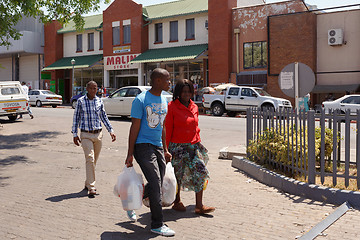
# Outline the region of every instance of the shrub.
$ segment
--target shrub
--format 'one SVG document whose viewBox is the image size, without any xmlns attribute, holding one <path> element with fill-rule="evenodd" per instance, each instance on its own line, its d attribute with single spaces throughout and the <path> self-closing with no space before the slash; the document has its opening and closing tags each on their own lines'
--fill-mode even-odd
<svg viewBox="0 0 360 240">
<path fill-rule="evenodd" d="M 269 158 L 270 155 L 274 161 L 286 165 L 292 165 L 292 158 L 297 159 L 305 159 L 306 168 L 307 168 L 308 150 L 308 142 L 307 129 L 305 129 L 305 137 L 304 135 L 304 131 L 297 130 L 294 126 L 287 131 L 287 127 L 276 130 L 272 128 L 266 130 L 259 134 L 257 139 L 250 141 L 247 151 L 253 160 L 264 164 Z M 333 150 L 333 132 L 330 128 L 325 128 L 325 158 L 329 158 Z M 315 157 L 318 164 L 319 164 L 321 156 L 321 127 L 315 127 Z M 303 161 L 298 161 L 297 168 L 304 164 Z M 305 156 L 301 155 L 305 154 Z"/>
</svg>

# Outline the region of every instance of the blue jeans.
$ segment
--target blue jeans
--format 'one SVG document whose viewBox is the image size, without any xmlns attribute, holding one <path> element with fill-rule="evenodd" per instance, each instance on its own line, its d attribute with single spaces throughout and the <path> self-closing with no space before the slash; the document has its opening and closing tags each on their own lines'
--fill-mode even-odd
<svg viewBox="0 0 360 240">
<path fill-rule="evenodd" d="M 147 194 L 149 198 L 151 214 L 151 227 L 152 229 L 161 227 L 163 224 L 163 216 L 161 200 L 161 188 L 166 167 L 166 164 L 164 156 L 163 148 L 153 145 L 149 143 L 141 143 L 139 144 L 135 144 L 134 152 L 134 156 L 142 171 L 148 183 L 147 189 L 148 191 L 144 194 Z"/>
</svg>

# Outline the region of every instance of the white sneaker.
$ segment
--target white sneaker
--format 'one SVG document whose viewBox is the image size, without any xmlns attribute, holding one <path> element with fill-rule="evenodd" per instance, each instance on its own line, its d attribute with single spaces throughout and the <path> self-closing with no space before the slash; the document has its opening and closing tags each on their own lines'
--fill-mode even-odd
<svg viewBox="0 0 360 240">
<path fill-rule="evenodd" d="M 155 229 L 151 229 L 151 232 L 164 236 L 173 236 L 175 235 L 175 231 L 174 231 L 168 227 L 164 224 L 163 226 Z"/>
<path fill-rule="evenodd" d="M 127 215 L 129 219 L 130 220 L 134 222 L 136 222 L 137 218 L 136 214 L 134 210 L 125 211 L 127 212 Z"/>
</svg>

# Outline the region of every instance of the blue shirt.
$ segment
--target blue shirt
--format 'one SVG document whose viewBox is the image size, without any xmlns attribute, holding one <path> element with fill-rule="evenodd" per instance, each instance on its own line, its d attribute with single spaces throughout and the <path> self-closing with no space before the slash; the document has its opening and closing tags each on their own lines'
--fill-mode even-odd
<svg viewBox="0 0 360 240">
<path fill-rule="evenodd" d="M 77 100 L 77 104 L 74 112 L 73 121 L 72 132 L 74 137 L 78 136 L 77 135 L 78 129 L 79 128 L 83 130 L 90 131 L 97 130 L 102 128 L 101 121 L 103 122 L 108 132 L 113 132 L 113 130 L 105 111 L 103 102 L 100 97 L 95 96 L 95 98 L 91 100 L 88 98 L 87 94 Z"/>
<path fill-rule="evenodd" d="M 137 138 L 136 143 L 150 143 L 156 146 L 162 146 L 162 136 L 163 124 L 166 116 L 167 110 L 167 99 L 163 96 L 156 96 L 152 94 L 148 91 L 145 91 L 138 95 L 134 100 L 132 104 L 131 115 L 132 118 L 141 119 L 141 124 L 139 132 Z"/>
</svg>

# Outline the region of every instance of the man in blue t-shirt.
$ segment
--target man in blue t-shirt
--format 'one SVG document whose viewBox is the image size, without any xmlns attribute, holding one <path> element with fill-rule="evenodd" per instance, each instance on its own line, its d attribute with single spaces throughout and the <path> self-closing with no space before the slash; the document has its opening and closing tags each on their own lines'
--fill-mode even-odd
<svg viewBox="0 0 360 240">
<path fill-rule="evenodd" d="M 152 88 L 148 91 L 143 92 L 136 97 L 132 104 L 132 108 L 131 112 L 132 122 L 130 129 L 129 135 L 128 152 L 125 163 L 127 167 L 133 166 L 133 158 L 134 156 L 141 169 L 148 183 L 147 187 L 151 213 L 152 217 L 151 228 L 151 232 L 166 236 L 174 236 L 175 232 L 166 226 L 163 222 L 163 217 L 161 199 L 161 188 L 167 162 L 171 161 L 171 156 L 166 145 L 166 134 L 163 126 L 167 110 L 167 101 L 165 97 L 161 95 L 162 91 L 168 91 L 170 87 L 170 76 L 168 70 L 157 68 L 153 70 L 150 77 Z M 135 211 L 126 211 L 130 220 L 136 221 L 136 216 Z"/>
</svg>

